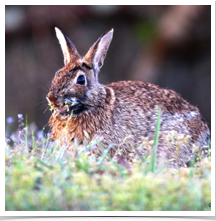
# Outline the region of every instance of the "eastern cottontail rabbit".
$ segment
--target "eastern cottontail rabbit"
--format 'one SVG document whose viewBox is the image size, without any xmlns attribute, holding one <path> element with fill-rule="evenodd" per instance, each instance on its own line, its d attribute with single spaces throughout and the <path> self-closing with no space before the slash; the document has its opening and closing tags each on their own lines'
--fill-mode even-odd
<svg viewBox="0 0 216 221">
<path fill-rule="evenodd" d="M 147 149 L 144 144 L 141 148 L 137 148 L 143 143 L 143 139 L 153 140 L 156 126 L 159 104 L 161 108 L 160 136 L 157 155 L 159 159 L 166 159 L 170 161 L 172 167 L 184 166 L 191 155 L 193 146 L 201 147 L 210 145 L 210 132 L 205 121 L 197 108 L 186 101 L 178 94 L 172 90 L 162 89 L 153 84 L 136 81 L 122 81 L 105 85 L 100 84 L 98 80 L 98 74 L 103 64 L 107 52 L 113 36 L 113 29 L 102 35 L 93 45 L 84 57 L 80 56 L 73 43 L 57 28 L 55 28 L 57 37 L 64 55 L 64 62 L 65 66 L 56 73 L 47 97 L 52 113 L 49 123 L 52 129 L 52 133 L 51 138 L 56 140 L 63 138 L 69 142 L 69 146 L 73 146 L 74 138 L 77 138 L 79 145 L 90 142 L 93 138 L 100 139 L 103 147 L 107 148 L 113 145 L 109 152 L 111 157 L 116 156 L 116 151 L 119 149 L 122 156 L 129 161 L 133 159 L 136 155 L 134 148 L 131 147 L 131 143 L 136 147 L 142 156 L 147 155 Z M 181 136 L 189 136 L 188 143 L 183 144 L 180 148 L 172 141 L 167 143 L 166 139 L 174 131 Z M 98 149 L 94 150 L 95 154 L 100 154 L 101 150 L 98 145 Z M 123 142 L 126 137 L 129 139 Z"/>
</svg>

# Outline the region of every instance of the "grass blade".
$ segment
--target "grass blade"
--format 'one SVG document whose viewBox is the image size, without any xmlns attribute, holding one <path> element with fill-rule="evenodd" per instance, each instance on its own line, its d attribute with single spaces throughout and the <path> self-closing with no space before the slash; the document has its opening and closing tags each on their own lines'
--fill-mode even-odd
<svg viewBox="0 0 216 221">
<path fill-rule="evenodd" d="M 155 173 L 156 160 L 157 154 L 157 149 L 159 137 L 160 124 L 161 112 L 161 107 L 159 104 L 158 110 L 158 114 L 156 126 L 154 141 L 153 148 L 153 153 L 151 161 L 151 172 L 154 173 Z"/>
<path fill-rule="evenodd" d="M 26 128 L 25 133 L 25 143 L 28 150 L 28 123 L 27 114 L 26 117 L 26 123 L 25 121 L 26 125 L 25 130 Z"/>
</svg>

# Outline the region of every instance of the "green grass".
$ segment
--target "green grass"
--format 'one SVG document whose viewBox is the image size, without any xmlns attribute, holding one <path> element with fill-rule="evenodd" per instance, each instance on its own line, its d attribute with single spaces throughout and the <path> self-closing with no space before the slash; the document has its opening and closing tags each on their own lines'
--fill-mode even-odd
<svg viewBox="0 0 216 221">
<path fill-rule="evenodd" d="M 183 211 L 187 210 L 194 211 L 210 211 L 211 209 L 208 205 L 211 201 L 211 166 L 210 157 L 204 159 L 190 168 L 170 169 L 166 167 L 162 169 L 157 167 L 154 152 L 149 155 L 149 157 L 142 158 L 133 164 L 131 172 L 124 164 L 119 164 L 110 158 L 106 150 L 98 160 L 89 151 L 94 145 L 94 143 L 81 149 L 76 144 L 77 152 L 76 157 L 64 147 L 60 148 L 57 144 L 51 143 L 47 136 L 39 136 L 37 131 L 34 125 L 29 125 L 28 128 L 21 128 L 8 139 L 5 146 L 5 211 L 12 211 L 106 211 Z M 156 130 L 155 139 L 157 139 L 159 130 L 159 125 Z M 152 149 L 155 150 L 157 140 L 155 140 Z M 9 142 L 11 138 L 13 141 Z"/>
</svg>

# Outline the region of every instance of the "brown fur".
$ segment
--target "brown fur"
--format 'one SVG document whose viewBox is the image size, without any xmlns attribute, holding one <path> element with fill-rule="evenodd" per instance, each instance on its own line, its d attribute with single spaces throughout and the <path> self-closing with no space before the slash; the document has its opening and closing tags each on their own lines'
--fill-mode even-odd
<svg viewBox="0 0 216 221">
<path fill-rule="evenodd" d="M 110 84 L 106 86 L 99 84 L 97 77 L 98 71 L 102 66 L 110 41 L 110 32 L 101 36 L 98 40 L 92 47 L 83 59 L 73 60 L 62 69 L 57 72 L 48 95 L 48 100 L 54 104 L 63 104 L 67 97 L 75 99 L 79 102 L 80 108 L 72 110 L 70 116 L 65 113 L 59 113 L 57 105 L 49 121 L 52 131 L 52 139 L 59 140 L 66 139 L 70 147 L 73 147 L 74 138 L 77 138 L 79 144 L 88 143 L 93 139 L 100 139 L 104 148 L 108 148 L 110 144 L 112 147 L 109 152 L 112 157 L 119 157 L 118 150 L 122 151 L 121 155 L 129 161 L 137 157 L 131 144 L 137 149 L 142 143 L 142 138 L 146 138 L 150 141 L 154 139 L 155 130 L 157 119 L 159 104 L 161 108 L 160 137 L 158 147 L 158 159 L 167 159 L 171 161 L 171 166 L 174 167 L 184 166 L 188 160 L 192 153 L 193 145 L 200 146 L 207 146 L 208 142 L 210 143 L 210 132 L 206 123 L 197 108 L 186 101 L 177 93 L 171 90 L 162 89 L 153 84 L 136 81 L 122 81 Z M 178 152 L 176 145 L 169 146 L 166 142 L 166 137 L 170 137 L 171 131 L 175 131 L 179 134 L 185 136 L 190 135 L 188 144 L 183 145 Z M 79 85 L 75 80 L 81 75 L 85 76 L 85 85 Z M 148 153 L 146 146 L 142 146 L 139 150 L 140 154 L 144 156 Z M 97 154 L 102 153 L 99 145 L 98 150 L 94 151 Z M 126 143 L 123 139 L 128 138 Z M 85 136 L 87 131 L 88 137 Z"/>
</svg>

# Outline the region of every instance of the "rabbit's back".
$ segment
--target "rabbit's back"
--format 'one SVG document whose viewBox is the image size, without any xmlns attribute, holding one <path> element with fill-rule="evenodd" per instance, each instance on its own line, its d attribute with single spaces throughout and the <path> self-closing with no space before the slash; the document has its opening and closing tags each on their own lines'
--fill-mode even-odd
<svg viewBox="0 0 216 221">
<path fill-rule="evenodd" d="M 167 158 L 173 158 L 175 144 L 170 150 L 166 149 L 168 145 L 165 140 L 165 137 L 170 135 L 174 131 L 180 136 L 185 137 L 189 135 L 188 144 L 183 146 L 180 152 L 181 163 L 182 165 L 187 161 L 191 154 L 193 145 L 200 146 L 198 147 L 207 146 L 210 141 L 210 133 L 207 125 L 200 113 L 197 107 L 190 104 L 177 93 L 173 90 L 163 89 L 153 84 L 136 81 L 122 81 L 106 85 L 114 90 L 116 100 L 113 107 L 112 116 L 112 129 L 114 136 L 111 135 L 110 141 L 115 141 L 118 143 L 126 137 L 130 137 L 130 139 L 137 148 L 142 142 L 142 138 L 145 137 L 150 141 L 154 139 L 159 105 L 161 106 L 160 133 L 159 154 L 165 154 Z M 130 152 L 131 148 L 128 146 L 124 152 Z"/>
<path fill-rule="evenodd" d="M 145 132 L 144 135 L 148 133 L 155 132 L 155 128 L 157 119 L 158 111 L 158 106 L 161 105 L 161 130 L 168 131 L 175 130 L 192 136 L 192 140 L 195 141 L 199 138 L 205 137 L 205 135 L 209 130 L 205 120 L 201 115 L 199 109 L 189 103 L 184 99 L 176 92 L 172 90 L 160 88 L 159 86 L 149 83 L 142 82 L 136 81 L 120 81 L 107 85 L 107 87 L 111 87 L 115 94 L 116 101 L 114 105 L 113 116 L 117 118 L 120 114 L 127 122 L 137 120 L 138 118 L 139 122 L 137 125 L 143 121 L 147 124 L 143 128 Z M 187 130 L 183 130 L 183 124 Z M 127 120 L 126 115 L 129 115 Z M 155 124 L 151 126 L 151 124 Z"/>
</svg>

